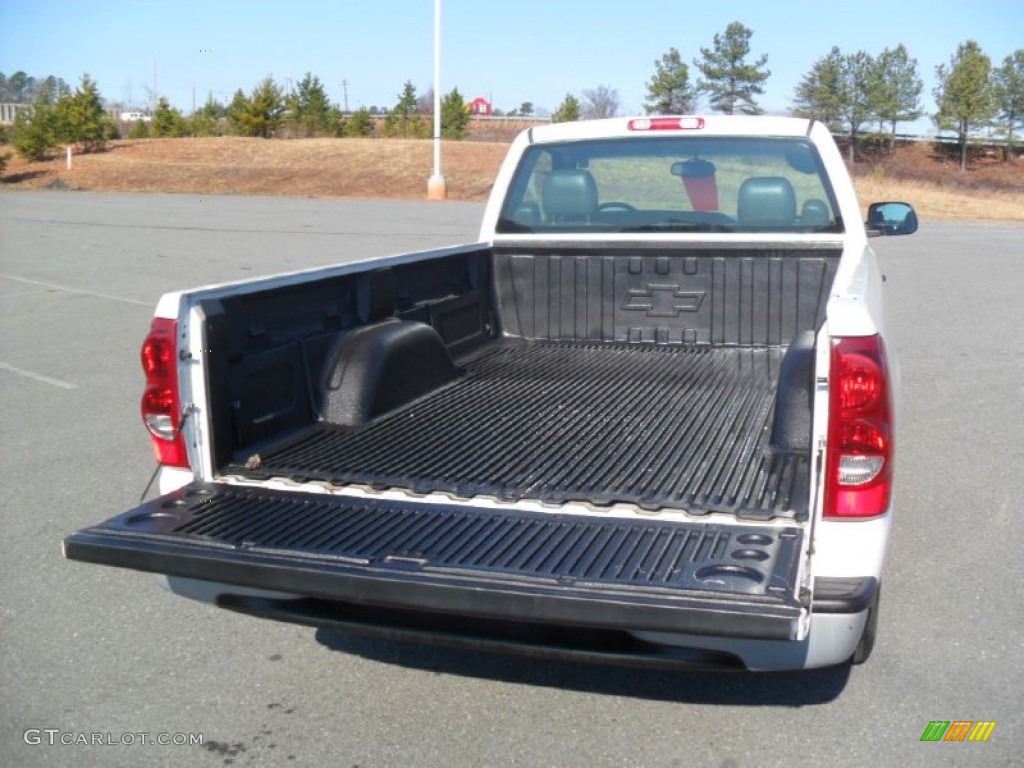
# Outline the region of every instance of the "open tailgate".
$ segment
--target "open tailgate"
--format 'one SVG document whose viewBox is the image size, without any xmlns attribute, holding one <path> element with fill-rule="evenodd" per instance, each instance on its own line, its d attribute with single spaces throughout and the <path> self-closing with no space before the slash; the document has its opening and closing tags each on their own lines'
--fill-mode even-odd
<svg viewBox="0 0 1024 768">
<path fill-rule="evenodd" d="M 520 510 L 276 490 L 197 482 L 70 536 L 63 543 L 69 559 L 356 604 L 567 626 L 691 633 L 743 638 L 795 639 L 807 606 L 800 603 L 798 580 L 804 530 L 798 525 L 769 526 L 528 512 Z"/>
</svg>

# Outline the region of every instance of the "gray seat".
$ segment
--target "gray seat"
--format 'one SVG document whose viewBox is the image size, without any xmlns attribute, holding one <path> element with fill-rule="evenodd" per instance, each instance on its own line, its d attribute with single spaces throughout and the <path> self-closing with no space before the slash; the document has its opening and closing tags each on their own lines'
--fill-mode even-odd
<svg viewBox="0 0 1024 768">
<path fill-rule="evenodd" d="M 521 204 L 515 208 L 512 217 L 513 221 L 525 227 L 530 228 L 537 226 L 541 223 L 540 208 L 536 202 L 528 201 Z"/>
<path fill-rule="evenodd" d="M 830 210 L 827 204 L 823 200 L 811 198 L 805 201 L 802 207 L 800 222 L 803 226 L 820 227 L 824 227 L 832 224 L 832 218 Z"/>
<path fill-rule="evenodd" d="M 739 224 L 747 226 L 782 227 L 793 226 L 796 218 L 796 199 L 794 190 L 790 182 L 782 177 L 754 177 L 743 181 L 739 192 L 737 214 Z"/>
<path fill-rule="evenodd" d="M 545 179 L 543 186 L 543 208 L 547 221 L 551 223 L 588 222 L 596 212 L 598 205 L 598 190 L 595 182 L 589 171 L 574 169 L 551 171 Z"/>
</svg>

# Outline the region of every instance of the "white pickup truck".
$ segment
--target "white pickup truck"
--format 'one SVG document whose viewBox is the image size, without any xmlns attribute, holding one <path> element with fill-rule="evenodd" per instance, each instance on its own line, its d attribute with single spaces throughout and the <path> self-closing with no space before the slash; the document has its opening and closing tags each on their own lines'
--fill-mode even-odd
<svg viewBox="0 0 1024 768">
<path fill-rule="evenodd" d="M 172 591 L 250 615 L 356 632 L 612 662 L 792 669 L 865 661 L 872 648 L 890 522 L 898 377 L 886 327 L 881 276 L 868 234 L 909 234 L 918 227 L 915 212 L 903 202 L 873 204 L 866 225 L 843 161 L 825 125 L 807 120 L 761 117 L 688 116 L 601 120 L 532 128 L 515 139 L 496 181 L 477 243 L 168 294 L 161 299 L 141 356 L 146 382 L 141 411 L 161 466 L 160 497 L 64 540 L 67 558 L 152 572 Z"/>
</svg>

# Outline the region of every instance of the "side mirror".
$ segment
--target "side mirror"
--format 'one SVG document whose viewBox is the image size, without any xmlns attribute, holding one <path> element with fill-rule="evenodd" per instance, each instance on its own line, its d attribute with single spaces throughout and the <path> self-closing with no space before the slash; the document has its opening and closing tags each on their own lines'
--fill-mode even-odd
<svg viewBox="0 0 1024 768">
<path fill-rule="evenodd" d="M 910 235 L 918 230 L 918 221 L 916 213 L 910 204 L 902 202 L 875 202 L 870 205 L 868 211 L 868 219 L 865 225 L 870 236 Z"/>
</svg>

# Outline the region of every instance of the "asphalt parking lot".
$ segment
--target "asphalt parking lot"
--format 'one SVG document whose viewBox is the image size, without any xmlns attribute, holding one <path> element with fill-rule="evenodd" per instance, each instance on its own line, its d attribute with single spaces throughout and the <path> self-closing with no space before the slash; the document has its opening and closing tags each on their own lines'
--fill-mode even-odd
<svg viewBox="0 0 1024 768">
<path fill-rule="evenodd" d="M 4 532 L 0 561 L 0 764 L 102 766 L 332 765 L 349 766 L 713 766 L 1016 765 L 1020 762 L 1024 635 L 1019 482 L 1024 470 L 1024 226 L 924 223 L 917 236 L 875 241 L 888 280 L 890 323 L 903 371 L 903 420 L 898 438 L 898 509 L 886 575 L 878 646 L 862 668 L 770 675 L 645 671 L 503 657 L 366 640 L 242 617 L 170 595 L 139 573 L 69 562 L 60 555 L 63 536 L 135 505 L 154 467 L 137 409 L 142 382 L 137 353 L 156 301 L 163 291 L 475 240 L 482 208 L 479 204 L 348 201 L 37 192 L 0 194 L 0 518 Z M 930 720 L 994 720 L 998 723 L 987 743 L 922 743 L 919 738 Z M 151 744 L 161 734 L 203 734 L 203 745 Z M 80 735 L 103 734 L 103 743 L 81 744 Z"/>
</svg>

